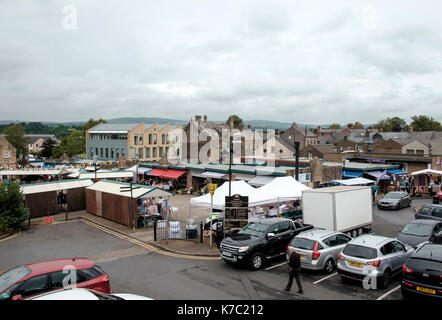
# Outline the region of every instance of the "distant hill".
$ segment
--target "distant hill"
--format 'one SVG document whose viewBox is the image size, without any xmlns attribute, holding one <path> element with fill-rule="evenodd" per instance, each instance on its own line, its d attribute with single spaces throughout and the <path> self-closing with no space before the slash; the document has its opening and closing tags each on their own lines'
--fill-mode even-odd
<svg viewBox="0 0 442 320">
<path fill-rule="evenodd" d="M 172 119 L 164 118 L 152 118 L 132 117 L 124 117 L 120 118 L 106 119 L 107 123 L 116 124 L 120 124 L 125 123 L 123 124 L 139 123 L 143 122 L 147 124 L 149 123 L 168 124 L 168 123 L 175 124 L 182 124 L 188 122 L 188 121 Z"/>
</svg>

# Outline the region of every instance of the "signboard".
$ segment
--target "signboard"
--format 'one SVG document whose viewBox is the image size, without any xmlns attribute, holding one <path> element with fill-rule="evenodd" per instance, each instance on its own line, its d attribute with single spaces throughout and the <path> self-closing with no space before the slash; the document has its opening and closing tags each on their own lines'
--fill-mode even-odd
<svg viewBox="0 0 442 320">
<path fill-rule="evenodd" d="M 302 174 L 299 174 L 298 177 L 298 182 L 302 183 L 306 183 L 311 182 L 311 173 L 306 173 Z"/>
<path fill-rule="evenodd" d="M 217 184 L 209 184 L 210 194 L 212 196 L 213 196 L 217 187 Z"/>
<path fill-rule="evenodd" d="M 232 196 L 225 196 L 225 229 L 241 228 L 248 223 L 248 197 L 236 194 Z"/>
</svg>

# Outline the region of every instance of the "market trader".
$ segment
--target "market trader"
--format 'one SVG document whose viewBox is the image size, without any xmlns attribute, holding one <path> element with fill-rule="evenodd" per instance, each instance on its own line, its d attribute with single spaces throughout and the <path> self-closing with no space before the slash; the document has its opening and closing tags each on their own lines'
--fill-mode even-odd
<svg viewBox="0 0 442 320">
<path fill-rule="evenodd" d="M 289 277 L 289 281 L 287 285 L 284 289 L 286 291 L 290 291 L 293 282 L 293 278 L 295 278 L 297 283 L 298 289 L 298 293 L 303 294 L 303 290 L 300 277 L 301 267 L 300 255 L 295 251 L 293 251 L 290 255 L 288 262 L 288 264 L 290 267 Z"/>
</svg>

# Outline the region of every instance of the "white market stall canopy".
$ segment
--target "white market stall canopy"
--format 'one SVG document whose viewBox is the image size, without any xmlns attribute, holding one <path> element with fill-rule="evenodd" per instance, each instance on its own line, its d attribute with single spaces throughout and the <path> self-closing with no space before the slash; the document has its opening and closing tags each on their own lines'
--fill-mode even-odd
<svg viewBox="0 0 442 320">
<path fill-rule="evenodd" d="M 154 168 L 142 167 L 138 166 L 138 170 L 137 171 L 139 175 L 143 175 L 142 174 L 151 172 L 153 169 Z M 126 171 L 135 172 L 137 167 L 136 165 L 128 169 L 126 169 Z"/>
<path fill-rule="evenodd" d="M 213 197 L 213 209 L 223 210 L 225 206 L 225 197 L 229 195 L 229 183 L 230 182 L 226 181 L 218 188 L 216 190 Z M 231 181 L 231 195 L 238 194 L 242 196 L 249 196 L 249 201 L 252 196 L 257 190 L 251 186 L 244 181 Z M 202 196 L 190 199 L 191 206 L 199 206 L 209 208 L 211 207 L 211 197 L 209 193 Z"/>
<path fill-rule="evenodd" d="M 20 188 L 24 195 L 31 194 L 63 190 L 79 188 L 83 187 L 87 187 L 93 184 L 92 180 L 88 179 L 81 180 L 64 180 L 52 182 L 42 183 L 29 184 L 21 185 Z"/>
<path fill-rule="evenodd" d="M 351 186 L 357 185 L 374 183 L 375 181 L 363 178 L 352 178 L 354 179 L 338 180 L 332 180 L 332 182 L 334 182 L 338 183 L 342 185 Z"/>
<path fill-rule="evenodd" d="M 27 169 L 7 170 L 1 170 L 0 172 L 0 176 L 17 176 L 44 175 L 59 175 L 64 174 L 69 172 L 65 169 L 48 169 L 42 168 L 40 169 Z"/>
<path fill-rule="evenodd" d="M 412 176 L 424 174 L 429 174 L 442 175 L 442 171 L 434 170 L 430 169 L 426 169 L 424 170 L 416 171 L 410 174 L 410 176 Z"/>
<path fill-rule="evenodd" d="M 287 201 L 297 200 L 302 198 L 302 191 L 305 190 L 311 189 L 290 176 L 285 176 L 283 177 L 278 177 L 273 180 L 267 184 L 256 190 L 249 201 L 249 206 L 253 207 L 254 206 L 272 204 Z"/>
<path fill-rule="evenodd" d="M 81 173 L 77 176 L 75 175 L 77 174 L 70 175 L 67 177 L 78 177 L 80 179 L 94 179 L 96 175 L 97 180 L 98 179 L 106 179 L 127 178 L 133 178 L 134 176 L 134 172 L 128 171 L 118 171 L 113 171 L 101 172 L 99 171 L 90 173 L 90 172 Z"/>
<path fill-rule="evenodd" d="M 125 197 L 131 197 L 131 191 L 122 191 L 120 187 L 129 187 L 130 185 L 129 183 L 117 182 L 116 181 L 102 180 L 86 188 L 88 189 L 101 192 L 113 194 Z M 139 198 L 144 197 L 148 198 L 159 197 L 167 197 L 173 195 L 173 193 L 164 190 L 160 188 L 144 185 L 133 184 L 133 186 L 140 187 L 137 189 L 133 189 L 132 194 L 133 198 Z"/>
<path fill-rule="evenodd" d="M 271 176 L 256 176 L 256 177 L 248 181 L 248 183 L 252 186 L 263 186 L 269 183 L 275 179 L 277 177 Z"/>
</svg>

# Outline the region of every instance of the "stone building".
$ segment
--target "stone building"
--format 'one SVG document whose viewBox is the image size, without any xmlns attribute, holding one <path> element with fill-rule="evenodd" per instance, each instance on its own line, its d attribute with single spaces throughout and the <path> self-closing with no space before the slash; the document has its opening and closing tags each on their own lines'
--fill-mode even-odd
<svg viewBox="0 0 442 320">
<path fill-rule="evenodd" d="M 0 135 L 0 167 L 6 168 L 7 167 L 12 168 L 16 168 L 17 166 L 17 161 L 16 148 L 8 141 L 4 135 Z"/>
</svg>

